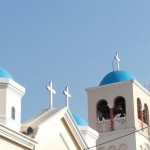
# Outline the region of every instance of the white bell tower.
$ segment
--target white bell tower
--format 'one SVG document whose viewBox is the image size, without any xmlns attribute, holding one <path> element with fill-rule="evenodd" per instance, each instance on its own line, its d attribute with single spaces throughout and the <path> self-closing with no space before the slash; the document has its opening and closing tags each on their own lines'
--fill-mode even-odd
<svg viewBox="0 0 150 150">
<path fill-rule="evenodd" d="M 25 92 L 25 88 L 20 85 L 14 81 L 12 77 L 5 69 L 1 68 L 0 69 L 0 123 L 10 128 L 11 129 L 18 131 L 20 130 L 21 122 L 21 102 L 22 96 L 23 96 Z"/>
<path fill-rule="evenodd" d="M 150 144 L 149 140 L 150 136 L 149 127 L 148 129 L 150 117 L 149 113 L 150 103 L 150 92 L 146 89 L 137 81 L 135 79 L 133 75 L 127 72 L 118 69 L 113 71 L 109 73 L 103 78 L 98 87 L 94 87 L 86 89 L 88 96 L 88 117 L 89 125 L 98 132 L 100 136 L 97 141 L 97 149 L 100 150 L 150 150 Z"/>
</svg>

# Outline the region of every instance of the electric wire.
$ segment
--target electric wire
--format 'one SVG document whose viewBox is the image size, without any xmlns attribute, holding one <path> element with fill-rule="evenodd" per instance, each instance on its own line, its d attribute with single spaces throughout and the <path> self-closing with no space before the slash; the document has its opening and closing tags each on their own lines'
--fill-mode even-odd
<svg viewBox="0 0 150 150">
<path fill-rule="evenodd" d="M 111 140 L 98 144 L 90 147 L 88 147 L 82 150 L 88 150 L 92 148 L 97 147 L 101 145 L 106 144 L 111 142 L 122 138 L 130 135 L 145 129 L 150 127 L 150 126 L 148 126 L 143 128 L 142 128 L 138 130 L 136 130 L 125 135 L 121 136 L 117 138 L 115 138 Z"/>
</svg>

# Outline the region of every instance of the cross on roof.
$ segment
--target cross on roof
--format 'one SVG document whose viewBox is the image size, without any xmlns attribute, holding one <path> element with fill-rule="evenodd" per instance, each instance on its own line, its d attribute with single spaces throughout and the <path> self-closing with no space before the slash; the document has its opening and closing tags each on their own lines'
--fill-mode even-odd
<svg viewBox="0 0 150 150">
<path fill-rule="evenodd" d="M 120 59 L 118 53 L 116 53 L 114 57 L 116 61 L 117 65 L 117 70 L 120 70 L 120 63 L 119 65 Z"/>
<path fill-rule="evenodd" d="M 53 108 L 53 94 L 56 94 L 56 92 L 53 88 L 52 85 L 52 81 L 50 81 L 48 85 L 46 87 L 50 94 L 50 102 L 49 106 L 50 104 L 50 109 Z"/>
<path fill-rule="evenodd" d="M 71 94 L 69 93 L 69 89 L 67 85 L 65 89 L 63 92 L 66 97 L 66 106 L 68 109 L 69 105 L 69 98 L 71 98 Z"/>
</svg>

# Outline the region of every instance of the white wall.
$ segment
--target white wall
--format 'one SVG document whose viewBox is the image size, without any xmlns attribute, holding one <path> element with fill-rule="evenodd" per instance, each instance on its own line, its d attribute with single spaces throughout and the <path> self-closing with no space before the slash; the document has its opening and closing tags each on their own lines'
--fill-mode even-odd
<svg viewBox="0 0 150 150">
<path fill-rule="evenodd" d="M 39 142 L 40 143 L 36 146 L 36 150 L 45 150 L 49 147 L 51 148 L 49 149 L 60 150 L 75 150 L 77 149 L 76 144 L 72 135 L 71 136 L 69 130 L 65 127 L 62 121 L 56 118 L 56 119 L 49 120 L 47 123 L 43 123 L 43 125 L 40 125 L 40 129 L 39 127 L 38 132 L 35 138 L 35 140 Z"/>
<path fill-rule="evenodd" d="M 19 145 L 15 143 L 11 142 L 8 140 L 4 138 L 0 137 L 0 150 L 30 150 L 26 148 L 21 146 L 22 145 Z"/>
</svg>

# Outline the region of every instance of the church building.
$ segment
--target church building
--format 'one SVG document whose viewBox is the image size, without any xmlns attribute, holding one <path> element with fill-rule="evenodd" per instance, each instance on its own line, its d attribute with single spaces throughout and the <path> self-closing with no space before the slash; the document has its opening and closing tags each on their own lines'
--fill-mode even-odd
<svg viewBox="0 0 150 150">
<path fill-rule="evenodd" d="M 150 150 L 150 137 L 149 122 L 150 92 L 135 79 L 134 75 L 126 71 L 120 69 L 119 65 L 120 61 L 118 54 L 116 54 L 113 61 L 113 70 L 104 76 L 98 86 L 92 87 L 86 89 L 88 100 L 88 123 L 80 116 L 76 114 L 72 114 L 69 108 L 69 99 L 71 95 L 67 86 L 63 92 L 66 97 L 66 107 L 58 108 L 53 108 L 53 94 L 56 93 L 51 82 L 46 86 L 50 94 L 50 105 L 48 109 L 43 110 L 38 114 L 26 122 L 21 124 L 21 104 L 22 98 L 25 93 L 25 88 L 16 82 L 8 71 L 3 68 L 0 68 L 0 150 L 76 150 Z"/>
<path fill-rule="evenodd" d="M 21 123 L 21 104 L 22 98 L 25 93 L 25 88 L 16 82 L 13 78 L 10 73 L 3 68 L 0 68 L 0 150 L 47 150 L 51 149 L 52 150 L 80 150 L 87 149 L 92 146 L 96 145 L 96 141 L 99 135 L 97 131 L 93 130 L 84 119 L 80 116 L 76 114 L 72 114 L 69 109 L 68 105 L 70 96 L 68 87 L 64 90 L 64 94 L 66 97 L 66 107 L 60 108 L 53 108 L 53 94 L 56 93 L 52 86 L 52 81 L 47 85 L 47 89 L 50 93 L 50 104 L 49 108 L 42 111 L 36 116 L 24 123 Z M 95 146 L 92 150 L 96 150 Z"/>
</svg>

